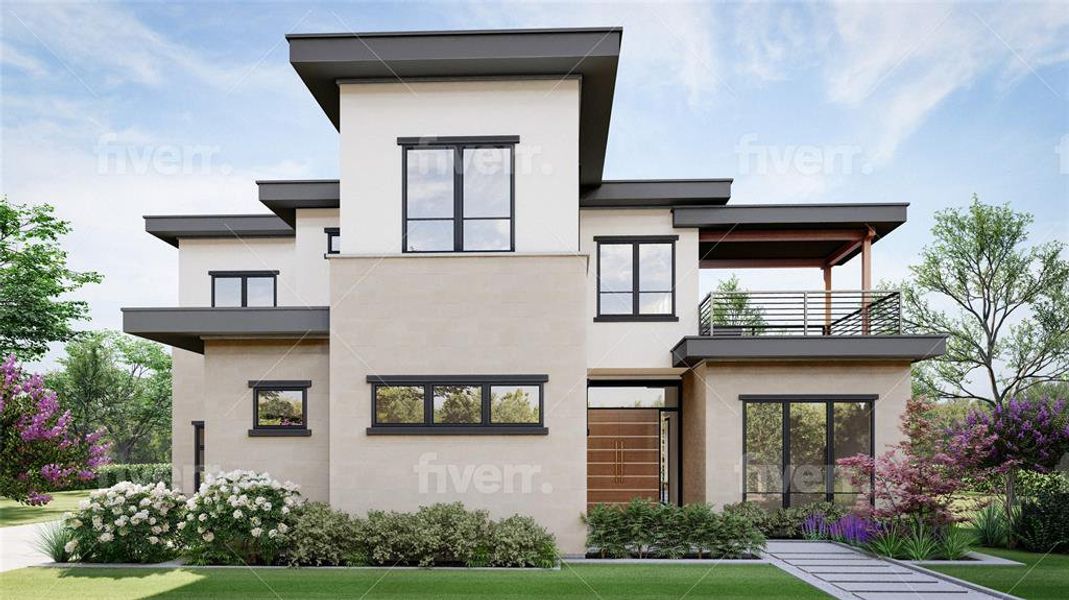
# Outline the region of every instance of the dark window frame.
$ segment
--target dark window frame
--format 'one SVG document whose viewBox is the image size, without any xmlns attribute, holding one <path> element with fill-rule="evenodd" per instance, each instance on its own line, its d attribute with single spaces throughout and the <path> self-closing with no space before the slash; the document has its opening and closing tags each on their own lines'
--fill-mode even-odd
<svg viewBox="0 0 1069 600">
<path fill-rule="evenodd" d="M 313 382 L 306 380 L 249 380 L 248 385 L 253 392 L 252 397 L 253 402 L 252 427 L 248 432 L 250 437 L 284 436 L 309 436 L 311 432 L 308 428 L 308 390 Z M 259 395 L 261 391 L 300 391 L 302 395 L 302 423 L 298 425 L 261 425 L 259 421 Z"/>
<path fill-rule="evenodd" d="M 676 271 L 676 259 L 678 235 L 651 235 L 647 236 L 595 236 L 596 250 L 596 311 L 595 322 L 678 322 L 676 295 L 677 278 Z M 640 312 L 640 296 L 643 292 L 640 287 L 641 266 L 640 249 L 643 244 L 671 245 L 672 278 L 670 291 L 672 300 L 671 314 L 645 314 Z M 632 288 L 630 292 L 632 299 L 632 312 L 623 314 L 603 314 L 601 307 L 602 296 L 601 261 L 601 250 L 603 245 L 632 246 Z M 646 293 L 665 293 L 662 291 Z"/>
<path fill-rule="evenodd" d="M 371 425 L 368 429 L 368 434 L 402 433 L 407 434 L 455 434 L 460 435 L 529 434 L 546 434 L 544 422 L 545 385 L 548 381 L 548 375 L 489 375 L 442 376 L 430 375 L 370 376 L 366 379 L 371 386 Z M 493 422 L 491 414 L 491 388 L 501 386 L 538 387 L 538 421 L 529 423 L 509 423 Z M 434 423 L 434 389 L 442 386 L 468 386 L 480 388 L 480 423 Z M 377 393 L 381 387 L 419 386 L 423 388 L 423 421 L 410 423 L 379 423 L 377 416 Z"/>
<path fill-rule="evenodd" d="M 434 253 L 472 253 L 515 252 L 516 183 L 515 162 L 515 147 L 520 141 L 519 136 L 453 136 L 449 137 L 400 137 L 396 140 L 402 151 L 402 212 L 401 216 L 402 234 L 401 253 L 419 254 Z M 510 190 L 509 209 L 509 249 L 470 250 L 464 249 L 464 225 L 466 221 L 488 220 L 499 221 L 505 219 L 498 217 L 464 217 L 464 176 L 463 152 L 467 149 L 482 149 L 487 148 L 509 150 Z M 408 150 L 453 149 L 453 213 L 451 218 L 408 218 Z M 453 225 L 453 250 L 408 250 L 407 243 L 409 221 L 450 221 Z"/>
<path fill-rule="evenodd" d="M 326 250 L 325 254 L 340 254 L 340 250 L 332 250 L 332 241 L 337 238 L 340 239 L 340 227 L 328 227 L 323 229 L 326 236 Z"/>
<path fill-rule="evenodd" d="M 216 279 L 224 278 L 241 279 L 241 303 L 240 307 L 222 307 L 225 308 L 249 308 L 247 291 L 249 278 L 271 278 L 273 286 L 273 307 L 278 307 L 278 270 L 262 270 L 260 271 L 209 271 L 208 273 L 211 279 L 211 306 L 216 308 Z M 262 307 L 251 307 L 254 308 L 264 308 Z"/>
<path fill-rule="evenodd" d="M 192 420 L 191 424 L 194 430 L 193 435 L 193 449 L 194 453 L 193 460 L 193 489 L 194 493 L 199 489 L 203 474 L 205 470 L 204 458 L 205 444 L 204 420 Z"/>
<path fill-rule="evenodd" d="M 745 503 L 748 493 L 747 486 L 748 463 L 747 432 L 748 421 L 746 405 L 767 403 L 780 404 L 782 422 L 780 471 L 782 479 L 781 490 L 781 507 L 786 508 L 790 507 L 791 486 L 790 459 L 790 437 L 789 406 L 793 403 L 825 403 L 825 469 L 824 502 L 834 502 L 835 497 L 834 486 L 835 481 L 834 462 L 835 451 L 834 430 L 834 404 L 867 403 L 869 410 L 869 457 L 875 457 L 875 405 L 879 398 L 876 394 L 853 394 L 849 395 L 837 394 L 773 394 L 771 395 L 740 395 L 739 400 L 743 403 L 742 418 L 742 498 Z M 773 495 L 778 492 L 751 492 L 760 495 Z M 872 479 L 870 486 L 875 483 Z"/>
</svg>

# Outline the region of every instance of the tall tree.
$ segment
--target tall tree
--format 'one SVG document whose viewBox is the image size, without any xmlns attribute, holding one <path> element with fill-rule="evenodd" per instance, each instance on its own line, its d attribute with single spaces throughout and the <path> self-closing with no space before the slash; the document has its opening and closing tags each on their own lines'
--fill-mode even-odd
<svg viewBox="0 0 1069 600">
<path fill-rule="evenodd" d="M 102 425 L 107 426 L 116 462 L 166 462 L 169 457 L 171 417 L 171 358 L 159 344 L 108 331 L 101 331 L 84 334 L 66 345 L 66 355 L 59 360 L 63 369 L 48 375 L 48 383 L 58 394 L 61 404 L 72 413 L 77 429 L 91 430 Z"/>
<path fill-rule="evenodd" d="M 727 279 L 719 282 L 714 292 L 716 299 L 711 308 L 711 324 L 716 325 L 741 327 L 752 333 L 759 332 L 764 328 L 765 324 L 764 314 L 761 308 L 753 305 L 749 293 L 742 289 L 739 279 L 734 274 Z"/>
<path fill-rule="evenodd" d="M 947 354 L 917 369 L 918 391 L 944 398 L 975 399 L 1000 405 L 1010 396 L 1024 393 L 1034 386 L 1069 376 L 1069 262 L 1062 255 L 1064 243 L 1056 241 L 1028 246 L 1028 230 L 1034 220 L 1030 214 L 1013 211 L 1008 205 L 998 206 L 985 205 L 974 195 L 971 205 L 964 209 L 948 209 L 936 213 L 933 229 L 934 242 L 922 250 L 920 264 L 910 267 L 911 277 L 904 290 L 903 306 L 906 325 L 916 331 L 948 333 Z"/>
<path fill-rule="evenodd" d="M 87 318 L 88 305 L 83 301 L 62 298 L 86 284 L 101 282 L 101 276 L 94 272 L 76 272 L 67 266 L 67 254 L 59 245 L 59 238 L 70 231 L 70 224 L 53 216 L 53 207 L 47 205 L 29 206 L 10 203 L 6 196 L 0 196 L 0 355 L 14 354 L 23 360 L 36 360 L 45 353 L 49 342 L 68 341 L 76 334 L 71 323 Z"/>
</svg>

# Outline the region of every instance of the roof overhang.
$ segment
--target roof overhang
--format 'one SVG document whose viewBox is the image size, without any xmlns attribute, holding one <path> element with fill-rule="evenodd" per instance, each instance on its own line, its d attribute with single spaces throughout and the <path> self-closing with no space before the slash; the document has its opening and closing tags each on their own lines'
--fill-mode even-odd
<svg viewBox="0 0 1069 600">
<path fill-rule="evenodd" d="M 695 207 L 678 207 L 673 210 L 674 227 L 699 229 L 699 256 L 704 268 L 817 267 L 841 265 L 859 253 L 866 237 L 875 242 L 888 234 L 906 221 L 908 203 L 886 204 L 826 204 L 748 205 Z"/>
<path fill-rule="evenodd" d="M 340 130 L 339 80 L 372 80 L 459 79 L 470 78 L 572 76 L 581 77 L 579 153 L 581 184 L 600 184 L 602 177 L 622 34 L 622 27 L 604 28 L 401 32 L 310 34 L 292 34 L 286 36 L 290 46 L 290 62 L 335 127 Z"/>
<path fill-rule="evenodd" d="M 260 237 L 293 237 L 295 233 L 292 227 L 276 215 L 177 215 L 175 216 L 145 216 L 145 228 L 147 232 L 175 247 L 179 247 L 179 238 L 233 238 L 238 239 Z"/>
<path fill-rule="evenodd" d="M 323 338 L 329 336 L 329 307 L 273 307 L 251 308 L 182 307 L 178 308 L 123 308 L 123 332 L 189 351 L 204 354 L 204 338 L 249 338 L 268 339 Z"/>
<path fill-rule="evenodd" d="M 692 180 L 626 180 L 604 181 L 601 185 L 585 188 L 580 195 L 580 208 L 662 208 L 680 206 L 705 206 L 726 204 L 730 198 L 732 179 L 694 179 Z"/>
<path fill-rule="evenodd" d="M 766 336 L 717 338 L 705 336 L 685 336 L 672 350 L 673 365 L 679 367 L 691 367 L 703 361 L 717 362 L 784 360 L 850 360 L 917 361 L 945 354 L 947 335 L 900 335 L 896 336 Z"/>
<path fill-rule="evenodd" d="M 259 180 L 255 182 L 258 186 L 259 200 L 281 219 L 293 228 L 296 224 L 296 209 L 335 208 L 340 207 L 340 180 L 277 180 L 271 181 Z"/>
</svg>

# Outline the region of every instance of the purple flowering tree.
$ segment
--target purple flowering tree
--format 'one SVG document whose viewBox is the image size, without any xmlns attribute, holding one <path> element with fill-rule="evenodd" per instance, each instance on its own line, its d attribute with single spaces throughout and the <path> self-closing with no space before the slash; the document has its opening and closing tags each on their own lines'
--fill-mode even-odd
<svg viewBox="0 0 1069 600">
<path fill-rule="evenodd" d="M 11 355 L 0 366 L 0 495 L 31 505 L 44 505 L 52 499 L 48 491 L 59 489 L 77 480 L 92 480 L 95 476 L 95 468 L 108 462 L 109 444 L 101 440 L 105 431 L 99 430 L 82 437 L 70 431 L 71 416 L 69 411 L 61 411 L 56 394 L 45 387 L 41 375 L 27 375 Z"/>
<path fill-rule="evenodd" d="M 993 407 L 989 410 L 973 410 L 949 432 L 949 451 L 960 464 L 991 473 L 1005 475 L 1005 505 L 1008 519 L 1012 519 L 1015 496 L 1016 472 L 1021 469 L 1045 473 L 1054 469 L 1069 450 L 1069 417 L 1066 400 L 1032 399 L 1011 399 L 1007 402 Z M 976 443 L 978 436 L 988 434 L 986 442 Z M 968 452 L 954 452 L 954 448 L 970 448 Z"/>
</svg>

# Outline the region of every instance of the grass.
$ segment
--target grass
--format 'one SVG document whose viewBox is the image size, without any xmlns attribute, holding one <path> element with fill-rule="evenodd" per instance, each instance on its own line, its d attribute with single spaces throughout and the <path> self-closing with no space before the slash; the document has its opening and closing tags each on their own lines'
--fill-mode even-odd
<svg viewBox="0 0 1069 600">
<path fill-rule="evenodd" d="M 76 597 L 80 600 L 151 598 L 339 598 L 401 598 L 417 600 L 485 598 L 533 599 L 538 598 L 590 598 L 689 599 L 743 600 L 776 597 L 804 600 L 829 597 L 822 592 L 770 565 L 726 565 L 701 565 L 563 565 L 560 571 L 496 571 L 264 569 L 182 569 L 26 568 L 0 574 L 0 596 L 6 600 Z"/>
<path fill-rule="evenodd" d="M 0 498 L 0 527 L 6 527 L 61 519 L 64 513 L 75 511 L 79 502 L 83 499 L 88 498 L 92 490 L 82 490 L 80 491 L 52 492 L 53 500 L 45 506 L 29 506 L 21 504 L 7 498 Z"/>
<path fill-rule="evenodd" d="M 986 548 L 979 548 L 980 552 L 1024 563 L 1026 566 L 982 566 L 978 565 L 956 566 L 924 565 L 930 569 L 996 590 L 1011 594 L 1029 600 L 1063 600 L 1069 597 L 1069 554 L 1044 554 L 1013 550 Z"/>
</svg>

